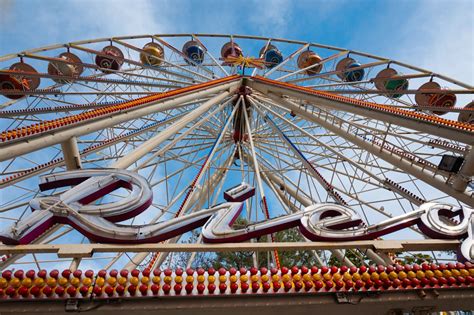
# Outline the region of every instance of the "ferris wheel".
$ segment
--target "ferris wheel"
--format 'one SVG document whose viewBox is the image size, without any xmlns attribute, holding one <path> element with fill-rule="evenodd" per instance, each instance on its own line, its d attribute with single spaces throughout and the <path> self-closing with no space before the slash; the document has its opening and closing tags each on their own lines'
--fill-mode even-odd
<svg viewBox="0 0 474 315">
<path fill-rule="evenodd" d="M 132 215 L 111 214 L 108 221 L 119 222 L 122 229 L 166 222 L 183 223 L 187 217 L 230 200 L 244 204 L 236 213 L 251 226 L 303 213 L 313 205 L 333 205 L 352 211 L 366 227 L 391 219 L 406 220 L 424 204 L 431 202 L 462 208 L 474 208 L 474 137 L 473 86 L 434 72 L 387 58 L 341 48 L 302 41 L 238 35 L 172 34 L 115 37 L 73 42 L 24 51 L 0 57 L 0 162 L 0 229 L 15 234 L 24 220 L 31 215 L 31 200 L 58 196 L 88 178 L 108 174 L 115 178 L 106 194 L 78 200 L 97 208 L 98 216 L 107 216 L 108 204 L 130 201 L 130 191 L 135 193 L 133 201 L 141 204 Z M 184 260 L 168 252 L 121 250 L 98 252 L 91 257 L 61 258 L 50 252 L 17 252 L 3 256 L 0 268 L 136 269 L 194 266 L 195 253 L 189 253 Z M 61 221 L 20 240 L 16 244 L 66 244 L 113 243 L 112 233 L 125 244 L 128 238 L 104 230 L 109 226 L 86 218 L 83 223 Z M 443 246 L 416 251 L 415 247 L 388 253 L 355 246 L 351 248 L 313 251 L 315 264 L 327 265 L 331 256 L 345 265 L 355 265 L 348 257 L 357 257 L 360 263 L 390 264 L 402 261 L 408 255 L 421 251 L 438 263 L 456 260 L 455 253 L 442 251 Z M 206 243 L 218 235 L 205 233 L 204 221 L 177 234 L 149 240 L 163 244 Z M 426 236 L 418 227 L 407 224 L 407 228 L 378 236 L 386 240 L 408 239 L 423 240 Z M 268 260 L 269 266 L 280 266 L 278 250 L 272 250 Z M 262 239 L 271 244 L 275 240 L 269 229 Z M 310 230 L 300 236 L 306 242 L 311 243 Z M 249 194 L 238 200 L 242 191 Z M 99 182 L 93 191 L 103 188 Z M 86 221 L 97 223 L 93 228 Z"/>
</svg>

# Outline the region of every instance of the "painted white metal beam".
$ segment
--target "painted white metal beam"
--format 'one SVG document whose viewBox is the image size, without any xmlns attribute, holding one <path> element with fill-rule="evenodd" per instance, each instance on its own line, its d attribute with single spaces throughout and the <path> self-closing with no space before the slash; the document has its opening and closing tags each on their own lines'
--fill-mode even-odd
<svg viewBox="0 0 474 315">
<path fill-rule="evenodd" d="M 426 121 L 393 115 L 392 113 L 361 106 L 356 106 L 350 103 L 328 99 L 304 91 L 286 88 L 246 78 L 247 85 L 265 94 L 272 93 L 277 96 L 285 95 L 307 101 L 320 106 L 352 113 L 402 126 L 407 128 L 424 132 L 434 135 L 468 144 L 474 144 L 474 134 L 471 132 L 452 128 L 441 124 L 437 125 Z"/>
<path fill-rule="evenodd" d="M 67 170 L 73 170 L 82 168 L 81 162 L 81 158 L 77 143 L 77 141 L 76 137 L 72 137 L 61 143 L 61 147 L 63 154 L 66 167 Z"/>
<path fill-rule="evenodd" d="M 273 93 L 267 94 L 271 99 L 292 111 L 303 118 L 313 122 L 332 132 L 350 142 L 384 160 L 421 180 L 447 194 L 470 206 L 474 206 L 474 197 L 466 193 L 457 191 L 447 183 L 444 178 L 426 170 L 419 166 L 404 160 L 375 143 L 368 142 L 341 127 L 341 124 L 330 122 L 322 117 L 317 115 Z M 259 99 L 265 99 L 255 96 Z"/>
<path fill-rule="evenodd" d="M 74 136 L 79 136 L 87 134 L 128 121 L 151 114 L 180 107 L 185 103 L 212 94 L 227 90 L 229 90 L 233 93 L 241 83 L 240 82 L 231 82 L 187 94 L 170 99 L 161 100 L 147 104 L 136 109 L 128 111 L 122 111 L 104 118 L 94 119 L 86 121 L 79 125 L 75 124 L 70 126 L 66 126 L 58 130 L 53 130 L 49 132 L 45 132 L 36 137 L 28 137 L 27 139 L 16 142 L 0 145 L 0 161 L 5 160 L 28 153 L 63 142 Z"/>
</svg>

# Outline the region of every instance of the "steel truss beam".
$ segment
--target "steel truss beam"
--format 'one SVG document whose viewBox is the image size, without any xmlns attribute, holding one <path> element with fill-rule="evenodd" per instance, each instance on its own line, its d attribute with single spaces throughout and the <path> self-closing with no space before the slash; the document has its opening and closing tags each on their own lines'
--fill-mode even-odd
<svg viewBox="0 0 474 315">
<path fill-rule="evenodd" d="M 292 102 L 287 100 L 272 93 L 267 95 L 273 100 L 284 107 L 306 119 L 315 123 L 332 132 L 350 142 L 393 165 L 447 194 L 470 206 L 474 206 L 474 197 L 465 192 L 459 192 L 446 183 L 445 178 L 428 171 L 424 168 L 409 162 L 395 155 L 391 152 L 374 143 L 368 142 L 342 127 L 344 120 L 331 116 L 333 119 L 331 122 L 327 119 L 329 114 L 317 115 L 309 111 L 305 108 L 297 105 Z M 266 100 L 257 95 L 256 98 L 265 102 Z"/>
<path fill-rule="evenodd" d="M 94 119 L 86 121 L 78 126 L 75 124 L 61 128 L 60 130 L 54 130 L 42 133 L 34 137 L 28 137 L 17 142 L 2 144 L 0 152 L 0 161 L 6 160 L 21 155 L 62 142 L 74 136 L 78 136 L 91 133 L 127 121 L 145 116 L 150 114 L 167 110 L 179 107 L 184 103 L 215 93 L 230 90 L 232 93 L 226 92 L 226 96 L 232 94 L 237 88 L 240 82 L 235 82 L 223 83 L 213 87 L 195 91 L 191 93 L 187 93 L 182 96 L 162 99 L 128 111 L 121 111 L 113 114 L 109 114 L 107 118 Z"/>
<path fill-rule="evenodd" d="M 446 125 L 440 124 L 434 124 L 430 122 L 419 119 L 410 118 L 376 109 L 367 107 L 359 106 L 341 100 L 337 101 L 313 94 L 295 85 L 282 86 L 280 82 L 267 79 L 263 80 L 258 78 L 247 78 L 246 81 L 249 86 L 267 95 L 272 94 L 275 96 L 280 97 L 284 95 L 297 98 L 321 106 L 355 114 L 375 119 L 416 130 L 452 140 L 474 145 L 474 136 L 472 131 L 456 129 Z"/>
</svg>

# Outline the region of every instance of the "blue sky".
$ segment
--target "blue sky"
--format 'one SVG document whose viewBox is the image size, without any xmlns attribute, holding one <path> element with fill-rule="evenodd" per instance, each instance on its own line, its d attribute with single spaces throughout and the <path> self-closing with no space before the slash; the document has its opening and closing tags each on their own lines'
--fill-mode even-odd
<svg viewBox="0 0 474 315">
<path fill-rule="evenodd" d="M 305 40 L 354 49 L 403 61 L 454 77 L 469 83 L 474 83 L 474 2 L 470 0 L 442 0 L 420 1 L 403 0 L 369 1 L 320 1 L 314 0 L 290 1 L 278 0 L 268 1 L 182 0 L 162 1 L 140 0 L 131 1 L 57 0 L 1 0 L 0 5 L 0 55 L 51 44 L 100 37 L 150 33 L 227 33 L 260 35 Z"/>
</svg>

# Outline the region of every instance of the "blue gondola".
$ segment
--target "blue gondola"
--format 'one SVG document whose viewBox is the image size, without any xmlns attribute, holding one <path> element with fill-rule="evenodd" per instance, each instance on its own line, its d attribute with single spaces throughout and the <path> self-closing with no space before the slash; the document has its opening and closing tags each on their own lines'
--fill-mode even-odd
<svg viewBox="0 0 474 315">
<path fill-rule="evenodd" d="M 187 58 L 191 59 L 194 63 L 199 64 L 203 63 L 204 57 L 204 51 L 200 44 L 196 41 L 191 40 L 186 43 L 183 47 L 182 51 L 186 56 Z M 191 64 L 191 62 L 187 59 L 184 60 L 189 64 Z"/>
<path fill-rule="evenodd" d="M 363 78 L 365 73 L 364 69 L 359 69 L 350 71 L 348 69 L 360 67 L 361 65 L 360 63 L 356 62 L 353 63 L 352 63 L 345 69 L 349 71 L 344 71 L 344 77 L 345 81 L 352 82 L 361 81 Z"/>
<path fill-rule="evenodd" d="M 263 57 L 266 63 L 266 67 L 268 68 L 272 68 L 277 65 L 283 61 L 283 57 L 281 52 L 278 50 L 276 46 L 270 45 L 269 45 L 265 51 L 264 54 L 263 54 L 263 49 L 264 51 L 265 47 L 261 48 L 260 55 L 263 55 Z"/>
</svg>

